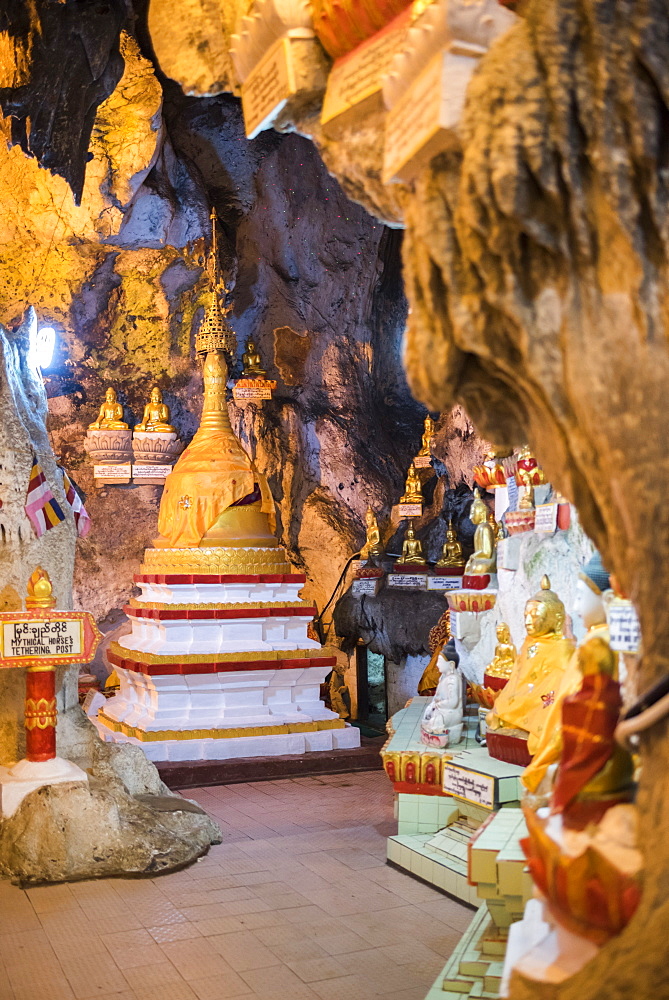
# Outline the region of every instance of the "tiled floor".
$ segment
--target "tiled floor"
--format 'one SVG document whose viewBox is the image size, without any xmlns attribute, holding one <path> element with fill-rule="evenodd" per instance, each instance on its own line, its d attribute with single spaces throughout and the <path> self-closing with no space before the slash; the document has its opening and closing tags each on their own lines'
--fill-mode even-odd
<svg viewBox="0 0 669 1000">
<path fill-rule="evenodd" d="M 385 840 L 394 829 L 391 788 L 383 771 L 357 774 L 299 778 L 191 790 L 187 792 L 220 821 L 225 841 L 189 869 L 154 879 L 118 879 L 22 890 L 0 880 L 0 1000 L 84 1000 L 94 997 L 110 1000 L 306 1000 L 421 1000 L 472 918 L 472 911 L 385 865 Z"/>
</svg>

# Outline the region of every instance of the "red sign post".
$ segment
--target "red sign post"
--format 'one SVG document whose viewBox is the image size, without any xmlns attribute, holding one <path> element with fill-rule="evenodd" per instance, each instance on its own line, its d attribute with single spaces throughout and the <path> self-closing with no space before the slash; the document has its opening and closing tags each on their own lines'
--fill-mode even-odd
<svg viewBox="0 0 669 1000">
<path fill-rule="evenodd" d="M 0 612 L 0 668 L 26 667 L 25 727 L 26 731 L 26 759 L 39 763 L 56 757 L 56 729 L 57 713 L 55 691 L 55 672 L 58 665 L 90 663 L 102 637 L 91 614 L 83 611 L 58 611 L 53 609 L 55 601 L 51 595 L 51 584 L 47 574 L 39 567 L 30 578 L 25 612 Z"/>
</svg>

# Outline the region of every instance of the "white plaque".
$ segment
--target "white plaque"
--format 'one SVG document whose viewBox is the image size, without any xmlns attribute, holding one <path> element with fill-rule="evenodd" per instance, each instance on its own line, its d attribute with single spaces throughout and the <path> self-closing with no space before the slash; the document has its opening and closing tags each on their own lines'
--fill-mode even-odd
<svg viewBox="0 0 669 1000">
<path fill-rule="evenodd" d="M 364 595 L 375 596 L 378 592 L 381 581 L 381 577 L 368 577 L 354 580 L 352 586 L 352 592 L 354 596 L 362 596 Z"/>
<path fill-rule="evenodd" d="M 290 62 L 291 56 L 289 39 L 281 37 L 272 45 L 263 58 L 250 73 L 241 89 L 242 106 L 247 138 L 252 139 L 276 117 L 285 105 L 289 97 L 296 93 Z"/>
<path fill-rule="evenodd" d="M 124 479 L 129 481 L 131 477 L 131 463 L 115 465 L 109 464 L 94 465 L 94 478 L 115 479 Z"/>
<path fill-rule="evenodd" d="M 396 573 L 390 573 L 387 579 L 387 586 L 394 588 L 401 588 L 417 590 L 426 590 L 426 574 L 420 574 Z"/>
<path fill-rule="evenodd" d="M 429 576 L 427 579 L 427 591 L 448 591 L 461 589 L 462 585 L 462 576 Z"/>
<path fill-rule="evenodd" d="M 615 651 L 635 653 L 639 651 L 641 642 L 641 631 L 635 608 L 631 603 L 610 606 L 607 613 L 607 617 L 610 633 L 610 647 Z"/>
<path fill-rule="evenodd" d="M 414 458 L 413 463 L 415 468 L 431 468 L 431 456 L 427 455 L 419 455 Z"/>
<path fill-rule="evenodd" d="M 517 510 L 519 498 L 518 487 L 515 476 L 507 476 L 508 504 L 508 510 L 513 512 Z"/>
<path fill-rule="evenodd" d="M 453 796 L 489 809 L 494 809 L 495 782 L 494 777 L 475 772 L 448 762 L 444 767 L 443 784 L 443 791 Z"/>
<path fill-rule="evenodd" d="M 233 398 L 236 400 L 266 400 L 272 398 L 272 386 L 233 386 Z"/>
<path fill-rule="evenodd" d="M 555 503 L 538 504 L 535 509 L 535 518 L 534 531 L 537 533 L 547 533 L 554 534 L 557 528 L 557 521 L 558 505 Z"/>
<path fill-rule="evenodd" d="M 136 464 L 132 466 L 132 473 L 134 481 L 150 478 L 165 478 L 172 472 L 172 465 L 158 465 Z"/>
<path fill-rule="evenodd" d="M 324 124 L 339 116 L 365 101 L 373 99 L 380 105 L 383 79 L 388 69 L 390 62 L 403 38 L 407 27 L 406 13 L 400 15 L 389 25 L 361 44 L 353 51 L 335 61 L 329 75 L 320 120 Z"/>
<path fill-rule="evenodd" d="M 423 509 L 421 504 L 415 504 L 401 503 L 398 505 L 399 515 L 401 518 L 412 517 L 421 517 Z"/>
<path fill-rule="evenodd" d="M 7 659 L 30 657 L 53 657 L 75 655 L 83 653 L 83 625 L 82 621 L 62 619 L 51 621 L 38 620 L 19 622 L 2 623 L 2 658 Z"/>
</svg>

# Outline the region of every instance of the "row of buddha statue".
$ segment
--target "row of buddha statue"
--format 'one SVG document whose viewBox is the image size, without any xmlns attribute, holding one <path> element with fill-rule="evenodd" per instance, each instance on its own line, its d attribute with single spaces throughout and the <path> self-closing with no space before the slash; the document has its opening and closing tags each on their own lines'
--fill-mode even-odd
<svg viewBox="0 0 669 1000">
<path fill-rule="evenodd" d="M 170 417 L 170 410 L 163 400 L 162 393 L 159 387 L 154 386 L 151 391 L 150 398 L 144 408 L 142 421 L 134 426 L 135 431 L 147 433 L 176 433 L 175 428 L 169 423 Z M 123 420 L 123 406 L 118 401 L 116 390 L 112 387 L 108 387 L 105 394 L 105 399 L 100 407 L 98 415 L 95 421 L 88 425 L 88 430 L 129 430 L 129 424 Z"/>
</svg>

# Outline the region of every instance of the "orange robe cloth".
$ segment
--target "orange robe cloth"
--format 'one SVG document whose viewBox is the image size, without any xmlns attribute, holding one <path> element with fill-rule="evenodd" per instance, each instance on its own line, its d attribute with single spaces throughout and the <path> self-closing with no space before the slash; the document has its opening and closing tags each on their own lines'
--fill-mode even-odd
<svg viewBox="0 0 669 1000">
<path fill-rule="evenodd" d="M 254 492 L 256 482 L 260 488 L 262 511 L 270 515 L 271 527 L 275 513 L 273 500 L 264 476 L 259 473 L 230 430 L 199 430 L 166 479 L 158 520 L 159 533 L 175 548 L 198 547 L 203 537 L 225 510 Z"/>
<path fill-rule="evenodd" d="M 592 674 L 584 677 L 580 691 L 565 698 L 562 707 L 562 753 L 552 797 L 552 811 L 563 812 L 585 787 L 605 766 L 616 746 L 614 735 L 622 703 L 619 683 L 605 674 Z"/>
</svg>

